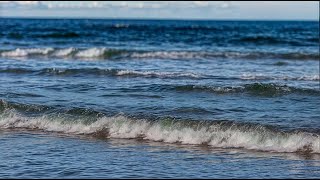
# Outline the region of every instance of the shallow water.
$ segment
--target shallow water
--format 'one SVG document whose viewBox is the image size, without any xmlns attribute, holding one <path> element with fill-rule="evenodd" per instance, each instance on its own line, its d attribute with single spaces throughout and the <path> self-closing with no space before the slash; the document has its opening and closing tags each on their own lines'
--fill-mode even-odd
<svg viewBox="0 0 320 180">
<path fill-rule="evenodd" d="M 319 22 L 279 21 L 194 21 L 86 20 L 7 19 L 1 18 L 0 23 L 0 142 L 1 177 L 37 178 L 45 175 L 51 178 L 64 177 L 112 177 L 129 177 L 212 178 L 268 178 L 314 178 L 319 177 L 320 132 L 319 37 Z"/>
<path fill-rule="evenodd" d="M 299 154 L 285 153 L 273 153 L 250 151 L 246 151 L 239 149 L 219 149 L 186 145 L 168 144 L 145 141 L 118 139 L 101 140 L 84 137 L 72 137 L 61 134 L 53 134 L 25 131 L 11 132 L 5 131 L 0 134 L 0 141 L 3 149 L 0 158 L 7 161 L 0 161 L 1 173 L 1 177 L 6 178 L 35 178 L 39 177 L 58 178 L 106 178 L 110 177 L 117 178 L 156 178 L 160 177 L 167 178 L 253 178 L 266 178 L 270 177 L 277 178 L 317 178 L 320 174 L 319 168 L 320 164 L 319 155 L 314 155 L 308 156 Z"/>
</svg>

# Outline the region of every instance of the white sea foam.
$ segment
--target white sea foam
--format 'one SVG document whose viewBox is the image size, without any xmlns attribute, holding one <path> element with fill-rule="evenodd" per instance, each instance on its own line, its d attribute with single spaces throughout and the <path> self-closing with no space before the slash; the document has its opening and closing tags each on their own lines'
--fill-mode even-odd
<svg viewBox="0 0 320 180">
<path fill-rule="evenodd" d="M 286 76 L 270 76 L 259 73 L 257 74 L 256 74 L 245 73 L 240 76 L 240 79 L 247 80 L 288 80 L 305 81 L 319 81 L 319 75 L 306 75 L 298 77 Z"/>
<path fill-rule="evenodd" d="M 316 75 L 312 75 L 299 77 L 298 80 L 304 80 L 315 81 L 319 81 L 320 80 L 319 75 L 320 74 Z"/>
<path fill-rule="evenodd" d="M 121 50 L 111 49 L 104 47 L 80 48 L 73 47 L 63 48 L 55 48 L 50 47 L 46 48 L 27 48 L 25 49 L 19 48 L 11 50 L 1 50 L 1 56 L 14 57 L 25 57 L 35 55 L 39 56 L 43 56 L 66 57 L 71 55 L 74 58 L 106 58 L 106 59 L 110 58 L 114 55 L 124 58 L 149 59 L 182 59 L 186 60 L 199 59 L 205 59 L 228 58 L 238 58 L 253 59 L 266 57 L 270 58 L 270 56 L 276 58 L 286 58 L 281 54 L 269 54 L 258 52 L 237 52 L 227 51 L 223 52 L 219 51 L 139 51 Z M 314 59 L 314 55 L 304 55 L 301 59 Z M 291 59 L 299 59 L 300 55 L 299 57 L 294 57 Z"/>
<path fill-rule="evenodd" d="M 183 52 L 175 51 L 155 51 L 153 52 L 143 52 L 145 53 L 140 52 L 133 53 L 129 56 L 131 57 L 134 58 L 151 58 L 168 59 L 182 59 L 180 58 L 187 59 L 200 59 L 205 57 L 206 53 L 202 52 L 191 52 L 181 51 Z"/>
<path fill-rule="evenodd" d="M 130 57 L 135 58 L 146 58 L 173 59 L 198 59 L 217 58 L 221 57 L 232 58 L 238 57 L 238 58 L 250 56 L 250 53 L 238 52 L 220 52 L 216 51 L 216 52 L 196 51 L 154 51 L 150 52 L 136 52 L 131 54 Z"/>
<path fill-rule="evenodd" d="M 10 57 L 17 57 L 38 56 L 45 56 L 62 57 L 66 57 L 74 54 L 74 57 L 83 58 L 90 58 L 103 56 L 103 54 L 108 50 L 105 48 L 99 48 L 79 49 L 71 47 L 69 48 L 56 49 L 54 48 L 38 48 L 22 49 L 18 48 L 13 50 L 5 51 L 1 53 L 1 56 Z"/>
<path fill-rule="evenodd" d="M 69 48 L 64 48 L 60 49 L 52 48 L 38 48 L 22 49 L 18 48 L 13 50 L 5 51 L 0 54 L 3 56 L 18 57 L 22 57 L 34 55 L 46 55 L 62 57 L 68 56 L 73 53 L 73 57 L 82 58 L 86 58 L 103 57 L 104 54 L 109 51 L 114 51 L 114 50 L 102 47 L 100 48 L 96 47 L 92 48 L 77 48 L 71 47 Z M 181 51 L 157 51 L 145 52 L 139 51 L 130 53 L 124 51 L 123 53 L 124 57 L 139 58 L 148 58 L 171 59 L 201 59 L 212 56 L 222 56 L 226 55 L 227 57 L 237 55 L 234 53 L 224 53 L 214 52 L 216 53 L 210 52 L 203 52 Z"/>
<path fill-rule="evenodd" d="M 129 24 L 115 24 L 114 27 L 119 28 L 124 28 L 122 27 L 127 28 L 129 27 Z"/>
<path fill-rule="evenodd" d="M 127 70 L 121 70 L 117 72 L 116 75 L 121 76 L 131 75 L 144 76 L 148 76 L 164 78 L 169 77 L 184 77 L 199 78 L 200 76 L 200 75 L 193 73 L 189 73 L 171 72 L 161 72 L 149 71 L 145 71 Z"/>
<path fill-rule="evenodd" d="M 320 135 L 303 132 L 297 132 L 293 133 L 274 131 L 268 129 L 262 126 L 258 126 L 253 128 L 239 127 L 236 125 L 230 125 L 226 128 L 221 124 L 202 125 L 199 122 L 196 126 L 170 121 L 162 121 L 152 122 L 145 120 L 134 120 L 123 116 L 103 117 L 90 124 L 83 124 L 80 119 L 75 121 L 68 121 L 63 119 L 59 119 L 46 116 L 38 117 L 25 117 L 11 111 L 6 113 L 0 117 L 0 128 L 18 128 L 37 129 L 47 131 L 74 134 L 80 134 L 104 136 L 107 138 L 140 138 L 153 141 L 160 141 L 168 143 L 177 143 L 195 145 L 201 145 L 205 144 L 212 147 L 229 148 L 242 148 L 254 150 L 277 152 L 292 152 L 315 153 L 320 153 Z"/>
<path fill-rule="evenodd" d="M 83 50 L 82 50 L 78 52 L 75 56 L 78 57 L 86 58 L 97 57 L 103 56 L 103 55 L 106 51 L 108 49 L 104 48 L 91 48 Z"/>
<path fill-rule="evenodd" d="M 46 55 L 55 50 L 52 48 L 37 48 L 23 49 L 17 48 L 17 49 L 9 51 L 3 52 L 1 54 L 2 56 L 11 57 L 22 57 L 32 55 Z"/>
<path fill-rule="evenodd" d="M 62 57 L 68 56 L 72 54 L 72 53 L 76 51 L 76 48 L 66 48 L 64 49 L 60 49 L 56 50 L 53 54 L 53 56 Z"/>
<path fill-rule="evenodd" d="M 255 74 L 245 73 L 241 75 L 240 78 L 240 79 L 247 80 L 255 80 L 262 79 L 266 79 L 269 77 L 262 75 L 264 74 L 259 73 L 261 74 Z"/>
</svg>

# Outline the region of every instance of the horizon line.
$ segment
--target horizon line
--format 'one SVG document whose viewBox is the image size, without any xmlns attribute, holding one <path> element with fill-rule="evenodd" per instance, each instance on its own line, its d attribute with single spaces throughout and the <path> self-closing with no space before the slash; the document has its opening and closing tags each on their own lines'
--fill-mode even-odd
<svg viewBox="0 0 320 180">
<path fill-rule="evenodd" d="M 55 20 L 62 19 L 83 19 L 102 20 L 163 20 L 182 21 L 316 21 L 320 22 L 320 18 L 318 19 L 239 19 L 225 18 L 227 19 L 220 18 L 216 19 L 198 18 L 154 18 L 134 17 L 54 17 L 48 16 L 50 17 L 40 16 L 32 16 L 28 17 L 16 16 L 0 16 L 0 19 L 8 18 L 9 19 L 57 19 Z"/>
</svg>

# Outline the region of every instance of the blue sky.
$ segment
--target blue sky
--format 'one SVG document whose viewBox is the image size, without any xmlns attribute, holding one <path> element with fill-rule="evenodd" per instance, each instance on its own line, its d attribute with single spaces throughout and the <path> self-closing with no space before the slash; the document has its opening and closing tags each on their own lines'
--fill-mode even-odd
<svg viewBox="0 0 320 180">
<path fill-rule="evenodd" d="M 252 20 L 256 19 L 279 20 L 319 20 L 319 2 L 317 1 L 267 1 L 263 2 L 241 1 L 168 1 L 104 1 L 62 1 L 0 1 L 0 16 L 5 17 L 70 17 L 75 18 L 79 17 L 96 18 L 145 18 L 178 19 L 247 19 Z"/>
</svg>

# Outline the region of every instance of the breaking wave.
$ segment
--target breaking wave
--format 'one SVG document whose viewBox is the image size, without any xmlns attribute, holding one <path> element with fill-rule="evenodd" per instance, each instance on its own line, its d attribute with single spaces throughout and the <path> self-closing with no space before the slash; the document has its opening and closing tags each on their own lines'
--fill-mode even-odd
<svg viewBox="0 0 320 180">
<path fill-rule="evenodd" d="M 183 59 L 187 60 L 198 59 L 205 59 L 228 58 L 253 59 L 269 58 L 276 59 L 301 60 L 319 60 L 319 53 L 296 52 L 288 53 L 260 52 L 248 52 L 226 51 L 215 51 L 217 52 L 209 51 L 149 51 L 131 50 L 127 50 L 104 48 L 105 47 L 100 48 L 96 47 L 92 48 L 77 48 L 73 47 L 65 48 L 50 48 L 20 48 L 9 50 L 0 50 L 1 57 L 24 58 L 32 57 L 45 58 L 61 58 L 84 59 Z"/>
<path fill-rule="evenodd" d="M 4 51 L 0 54 L 5 57 L 24 57 L 34 55 L 35 57 L 35 55 L 39 56 L 43 55 L 47 55 L 55 50 L 52 48 L 36 48 L 22 49 L 18 48 L 14 50 Z"/>
<path fill-rule="evenodd" d="M 219 78 L 219 77 L 206 74 L 195 73 L 191 72 L 173 72 L 165 71 L 167 72 L 162 71 L 142 70 L 118 69 L 87 68 L 72 69 L 64 68 L 47 68 L 39 69 L 17 68 L 12 68 L 0 68 L 0 73 L 25 74 L 48 75 L 70 76 L 75 75 L 84 74 L 82 75 L 113 76 L 138 77 L 161 78 L 207 78 L 205 79 L 212 78 Z M 230 79 L 253 80 L 282 80 L 287 81 L 285 80 L 292 81 L 320 81 L 319 75 L 304 75 L 295 77 L 291 76 L 272 76 L 261 74 L 254 74 L 246 73 L 239 76 L 230 77 Z"/>
<path fill-rule="evenodd" d="M 247 80 L 289 80 L 306 81 L 318 81 L 320 80 L 319 75 L 306 75 L 298 77 L 282 76 L 268 76 L 261 74 L 245 74 L 241 75 L 240 79 Z"/>
<path fill-rule="evenodd" d="M 252 95 L 257 96 L 277 96 L 289 94 L 294 93 L 302 94 L 315 95 L 320 95 L 320 91 L 315 89 L 298 88 L 285 85 L 281 85 L 272 83 L 253 83 L 249 84 L 245 84 L 241 86 L 233 86 L 217 87 L 213 86 L 191 85 L 187 85 L 175 86 L 174 89 L 178 91 L 197 92 L 195 91 L 205 92 L 209 92 L 221 94 L 232 93 L 243 93 Z"/>
<path fill-rule="evenodd" d="M 131 70 L 121 69 L 110 69 L 88 68 L 74 69 L 52 68 L 47 68 L 36 70 L 20 68 L 11 68 L 1 69 L 0 67 L 0 73 L 26 74 L 42 75 L 65 76 L 79 75 L 80 74 L 86 75 L 107 76 L 114 76 L 135 77 L 158 78 L 199 78 L 204 77 L 204 75 L 188 72 L 168 72 L 146 71 Z"/>
<path fill-rule="evenodd" d="M 302 41 L 301 39 L 297 38 L 281 38 L 276 36 L 256 35 L 254 36 L 245 36 L 238 38 L 234 38 L 229 41 L 229 43 L 233 43 L 246 44 L 250 43 L 257 45 L 286 45 L 301 46 L 305 46 L 319 42 L 319 38 L 307 38 Z"/>
<path fill-rule="evenodd" d="M 125 51 L 111 49 L 103 48 L 94 48 L 82 49 L 71 47 L 69 48 L 60 49 L 50 48 L 29 48 L 25 49 L 19 48 L 12 50 L 5 50 L 1 52 L 1 56 L 6 57 L 51 57 L 70 58 L 100 58 L 105 59 L 114 58 L 115 56 L 125 52 Z"/>
<path fill-rule="evenodd" d="M 113 138 L 138 139 L 169 143 L 174 143 L 206 146 L 220 148 L 242 148 L 252 150 L 275 152 L 319 153 L 320 153 L 320 138 L 319 134 L 302 131 L 298 130 L 294 131 L 282 131 L 275 127 L 257 124 L 247 123 L 239 123 L 231 121 L 225 121 L 217 120 L 211 121 L 197 120 L 177 120 L 170 118 L 164 118 L 155 120 L 130 118 L 123 115 L 118 115 L 110 117 L 104 116 L 100 117 L 89 120 L 85 117 L 79 116 L 70 117 L 65 114 L 44 114 L 36 116 L 26 116 L 14 109 L 10 108 L 4 108 L 3 102 L 1 105 L 2 112 L 0 115 L 0 129 L 20 129 L 39 130 L 49 132 L 56 132 L 69 134 L 86 135 L 102 138 Z"/>
<path fill-rule="evenodd" d="M 184 77 L 195 78 L 199 78 L 200 76 L 200 75 L 193 73 L 189 73 L 171 72 L 162 72 L 148 71 L 144 71 L 126 70 L 121 70 L 117 72 L 116 75 L 121 76 L 138 76 L 155 77 Z"/>
</svg>

